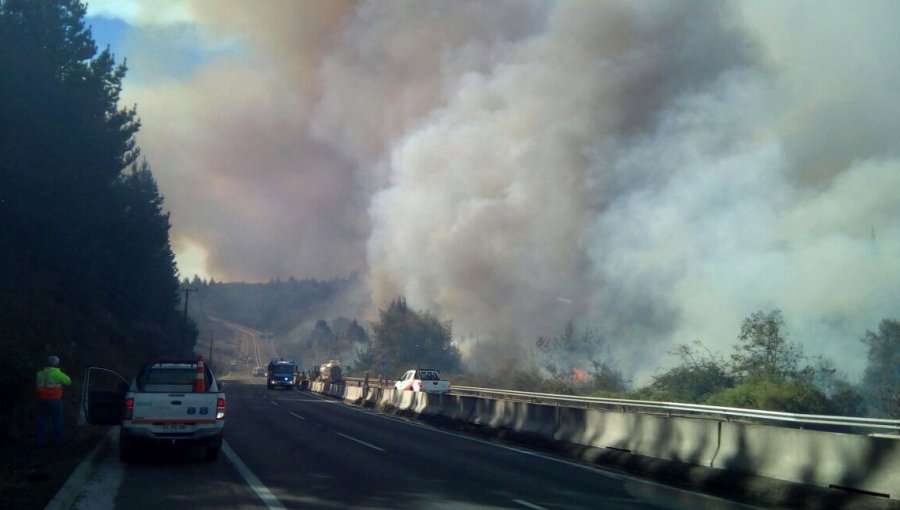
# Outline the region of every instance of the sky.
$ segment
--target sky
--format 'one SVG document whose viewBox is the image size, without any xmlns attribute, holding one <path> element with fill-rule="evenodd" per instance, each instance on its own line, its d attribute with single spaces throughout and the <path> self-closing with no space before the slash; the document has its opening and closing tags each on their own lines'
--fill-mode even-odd
<svg viewBox="0 0 900 510">
<path fill-rule="evenodd" d="M 645 383 L 675 345 L 698 340 L 727 355 L 744 319 L 756 311 L 782 310 L 789 338 L 811 355 L 825 355 L 853 378 L 864 368 L 866 352 L 859 339 L 885 318 L 900 317 L 900 103 L 895 96 L 900 77 L 900 4 L 894 1 L 492 1 L 95 0 L 88 2 L 88 22 L 100 47 L 108 46 L 129 68 L 122 95 L 124 105 L 136 104 L 143 124 L 137 137 L 171 213 L 171 237 L 181 276 L 230 281 L 363 276 L 372 311 L 402 294 L 414 308 L 430 310 L 450 321 L 469 364 L 486 369 L 526 357 L 537 336 L 557 336 L 569 322 L 599 332 L 626 371 Z"/>
</svg>

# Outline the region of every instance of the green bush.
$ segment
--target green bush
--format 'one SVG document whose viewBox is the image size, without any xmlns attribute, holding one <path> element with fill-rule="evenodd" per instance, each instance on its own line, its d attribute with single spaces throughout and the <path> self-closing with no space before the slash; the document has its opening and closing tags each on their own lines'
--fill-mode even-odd
<svg viewBox="0 0 900 510">
<path fill-rule="evenodd" d="M 771 379 L 757 379 L 745 381 L 711 395 L 707 398 L 705 403 L 710 405 L 807 414 L 827 414 L 832 412 L 832 406 L 829 400 L 824 394 L 809 383 L 798 381 Z"/>
</svg>

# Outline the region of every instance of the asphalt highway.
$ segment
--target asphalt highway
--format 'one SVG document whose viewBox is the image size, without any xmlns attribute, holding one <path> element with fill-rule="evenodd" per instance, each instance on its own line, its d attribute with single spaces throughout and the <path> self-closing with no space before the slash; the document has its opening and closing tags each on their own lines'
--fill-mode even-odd
<svg viewBox="0 0 900 510">
<path fill-rule="evenodd" d="M 288 509 L 383 508 L 436 509 L 463 508 L 589 509 L 728 509 L 749 507 L 724 500 L 636 479 L 622 474 L 500 443 L 492 442 L 359 408 L 313 393 L 290 390 L 266 390 L 265 378 L 254 378 L 247 373 L 226 377 L 228 404 L 224 452 L 217 462 L 205 462 L 201 451 L 153 450 L 137 463 L 124 465 L 118 462 L 115 447 L 109 448 L 76 504 L 76 508 L 118 508 L 132 510 L 167 508 L 228 509 Z"/>
<path fill-rule="evenodd" d="M 646 482 L 609 471 L 439 429 L 352 406 L 313 393 L 266 389 L 263 378 L 241 377 L 228 382 L 229 412 L 226 437 L 229 445 L 281 505 L 287 508 L 492 508 L 626 509 L 643 508 L 746 508 L 727 501 Z"/>
</svg>

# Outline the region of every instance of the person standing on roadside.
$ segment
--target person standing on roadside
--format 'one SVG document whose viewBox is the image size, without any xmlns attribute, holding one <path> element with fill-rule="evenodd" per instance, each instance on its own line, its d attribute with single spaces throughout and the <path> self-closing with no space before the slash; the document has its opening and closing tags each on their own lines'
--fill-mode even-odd
<svg viewBox="0 0 900 510">
<path fill-rule="evenodd" d="M 36 444 L 41 445 L 46 444 L 46 429 L 49 425 L 52 431 L 51 444 L 57 447 L 62 441 L 63 407 L 62 397 L 63 393 L 63 385 L 71 385 L 71 378 L 58 368 L 60 360 L 57 356 L 48 356 L 47 361 L 47 366 L 37 372 L 36 381 L 36 390 L 38 398 L 37 426 L 36 431 Z"/>
</svg>

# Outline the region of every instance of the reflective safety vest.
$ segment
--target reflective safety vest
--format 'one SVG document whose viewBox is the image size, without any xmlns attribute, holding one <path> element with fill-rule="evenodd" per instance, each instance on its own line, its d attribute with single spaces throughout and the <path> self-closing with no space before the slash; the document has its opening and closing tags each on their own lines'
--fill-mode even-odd
<svg viewBox="0 0 900 510">
<path fill-rule="evenodd" d="M 36 383 L 36 392 L 41 399 L 48 400 L 57 400 L 62 398 L 63 390 L 62 386 L 71 384 L 71 379 L 57 367 L 47 367 L 37 372 Z"/>
</svg>

